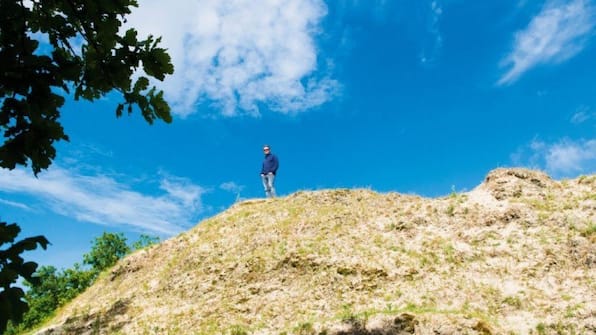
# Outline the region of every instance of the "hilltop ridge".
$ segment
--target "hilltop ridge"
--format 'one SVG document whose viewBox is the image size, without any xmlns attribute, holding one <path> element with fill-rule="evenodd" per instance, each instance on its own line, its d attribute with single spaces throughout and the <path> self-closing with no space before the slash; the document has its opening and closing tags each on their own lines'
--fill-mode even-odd
<svg viewBox="0 0 596 335">
<path fill-rule="evenodd" d="M 205 221 L 188 231 L 150 248 L 130 255 L 102 275 L 94 285 L 61 310 L 37 334 L 442 334 L 586 334 L 596 332 L 596 230 L 596 175 L 556 182 L 543 172 L 523 169 L 498 169 L 490 172 L 482 183 L 471 191 L 433 199 L 396 193 L 381 194 L 363 189 L 300 191 L 283 198 L 246 200 Z"/>
</svg>

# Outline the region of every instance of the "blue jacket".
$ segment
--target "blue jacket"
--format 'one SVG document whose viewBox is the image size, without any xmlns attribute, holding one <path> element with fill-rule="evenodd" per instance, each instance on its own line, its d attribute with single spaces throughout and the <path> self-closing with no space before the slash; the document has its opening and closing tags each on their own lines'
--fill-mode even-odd
<svg viewBox="0 0 596 335">
<path fill-rule="evenodd" d="M 275 175 L 277 171 L 279 165 L 277 157 L 274 154 L 270 153 L 266 154 L 262 164 L 262 167 L 261 174 L 267 174 L 271 172 Z"/>
</svg>

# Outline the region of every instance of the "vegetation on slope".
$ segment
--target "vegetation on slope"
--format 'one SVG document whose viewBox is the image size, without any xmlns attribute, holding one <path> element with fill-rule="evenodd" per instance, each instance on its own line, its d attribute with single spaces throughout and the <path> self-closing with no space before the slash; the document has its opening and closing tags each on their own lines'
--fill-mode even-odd
<svg viewBox="0 0 596 335">
<path fill-rule="evenodd" d="M 39 334 L 432 334 L 584 334 L 596 331 L 595 302 L 596 282 L 595 220 L 596 216 L 596 175 L 558 182 L 539 172 L 520 169 L 499 169 L 490 173 L 482 184 L 470 192 L 432 199 L 394 193 L 379 194 L 369 190 L 334 190 L 299 192 L 283 198 L 245 201 L 214 217 L 204 221 L 191 230 L 151 248 L 134 253 L 100 276 L 98 282 L 61 311 Z"/>
</svg>

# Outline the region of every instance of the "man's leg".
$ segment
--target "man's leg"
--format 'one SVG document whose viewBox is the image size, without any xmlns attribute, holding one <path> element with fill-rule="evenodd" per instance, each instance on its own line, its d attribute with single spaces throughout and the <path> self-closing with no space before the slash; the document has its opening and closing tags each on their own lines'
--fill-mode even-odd
<svg viewBox="0 0 596 335">
<path fill-rule="evenodd" d="M 270 197 L 275 197 L 276 195 L 274 185 L 275 175 L 273 174 L 267 174 L 268 178 L 269 194 Z"/>
<path fill-rule="evenodd" d="M 262 178 L 262 182 L 264 189 L 265 192 L 267 197 L 271 197 L 271 193 L 269 185 L 268 175 L 262 175 L 261 178 Z"/>
</svg>

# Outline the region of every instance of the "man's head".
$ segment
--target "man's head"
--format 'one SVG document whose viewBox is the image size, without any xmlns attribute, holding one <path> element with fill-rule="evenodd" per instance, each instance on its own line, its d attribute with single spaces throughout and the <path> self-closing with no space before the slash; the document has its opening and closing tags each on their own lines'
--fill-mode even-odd
<svg viewBox="0 0 596 335">
<path fill-rule="evenodd" d="M 269 154 L 270 152 L 270 147 L 269 145 L 265 145 L 264 144 L 263 149 L 264 154 Z"/>
</svg>

